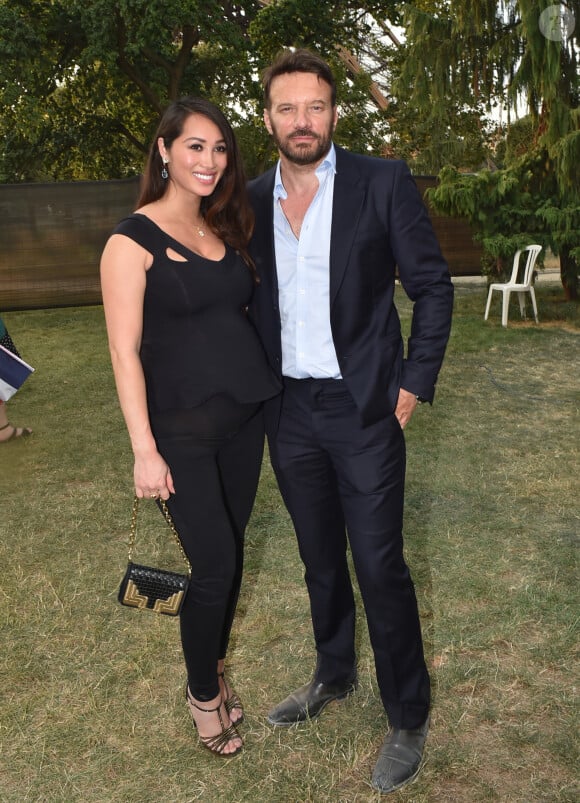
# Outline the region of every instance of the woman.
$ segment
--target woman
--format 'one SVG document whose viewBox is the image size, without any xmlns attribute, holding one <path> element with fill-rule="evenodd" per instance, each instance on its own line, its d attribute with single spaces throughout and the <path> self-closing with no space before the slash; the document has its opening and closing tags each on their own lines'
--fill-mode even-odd
<svg viewBox="0 0 580 803">
<path fill-rule="evenodd" d="M 8 420 L 6 402 L 0 399 L 0 443 L 4 443 L 19 438 L 28 436 L 32 434 L 32 429 L 25 427 L 13 426 Z M 0 344 L 16 355 L 20 356 L 1 318 L 0 319 Z"/>
<path fill-rule="evenodd" d="M 278 384 L 271 374 L 258 339 L 245 313 L 256 276 L 246 249 L 253 226 L 240 157 L 232 129 L 219 109 L 203 99 L 188 97 L 172 103 L 163 116 L 148 156 L 137 212 L 120 222 L 104 248 L 101 265 L 102 291 L 112 362 L 119 398 L 134 453 L 134 481 L 137 496 L 166 499 L 193 570 L 189 590 L 180 615 L 181 637 L 188 678 L 186 698 L 202 743 L 216 755 L 231 756 L 241 749 L 242 741 L 235 727 L 243 718 L 241 703 L 224 678 L 225 655 L 241 582 L 244 532 L 255 498 L 263 450 L 262 401 L 277 394 Z"/>
</svg>

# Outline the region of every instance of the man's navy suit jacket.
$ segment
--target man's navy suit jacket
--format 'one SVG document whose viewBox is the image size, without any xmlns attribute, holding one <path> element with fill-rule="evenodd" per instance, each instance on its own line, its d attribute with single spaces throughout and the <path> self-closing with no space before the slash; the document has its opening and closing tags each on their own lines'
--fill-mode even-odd
<svg viewBox="0 0 580 803">
<path fill-rule="evenodd" d="M 330 250 L 330 319 L 332 335 L 342 377 L 358 408 L 363 425 L 372 423 L 394 412 L 401 387 L 431 402 L 450 331 L 453 300 L 453 287 L 446 262 L 442 255 L 424 204 L 406 163 L 354 154 L 336 146 L 336 164 Z M 248 184 L 256 219 L 250 250 L 261 280 L 255 291 L 249 313 L 260 335 L 272 367 L 279 377 L 282 363 L 279 302 L 274 250 L 273 209 L 274 167 Z M 411 333 L 405 358 L 399 318 L 394 302 L 395 280 L 397 276 L 410 299 L 414 302 Z M 266 418 L 271 433 L 276 413 L 271 409 Z"/>
</svg>

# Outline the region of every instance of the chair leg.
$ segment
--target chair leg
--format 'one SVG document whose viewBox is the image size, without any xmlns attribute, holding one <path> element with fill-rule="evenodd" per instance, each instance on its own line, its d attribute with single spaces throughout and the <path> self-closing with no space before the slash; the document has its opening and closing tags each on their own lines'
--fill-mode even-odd
<svg viewBox="0 0 580 803">
<path fill-rule="evenodd" d="M 491 302 L 492 297 L 493 289 L 491 286 L 489 289 L 486 307 L 485 309 L 484 320 L 487 320 L 488 318 Z"/>
<path fill-rule="evenodd" d="M 525 298 L 525 293 L 523 292 L 517 292 L 520 310 L 520 311 L 522 319 L 526 319 Z"/>
<path fill-rule="evenodd" d="M 535 293 L 534 288 L 530 286 L 530 293 L 534 314 L 536 324 L 537 323 L 539 323 L 537 308 Z"/>
<path fill-rule="evenodd" d="M 503 295 L 502 308 L 502 326 L 507 328 L 508 316 L 508 312 L 510 296 L 510 291 L 506 291 L 502 291 Z"/>
</svg>

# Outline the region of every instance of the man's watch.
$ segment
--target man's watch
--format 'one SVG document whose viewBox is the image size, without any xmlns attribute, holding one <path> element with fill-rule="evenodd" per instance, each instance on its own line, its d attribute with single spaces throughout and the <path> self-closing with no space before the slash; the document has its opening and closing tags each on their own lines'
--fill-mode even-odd
<svg viewBox="0 0 580 803">
<path fill-rule="evenodd" d="M 426 398 L 419 395 L 416 395 L 417 402 L 420 404 L 427 403 L 429 400 Z"/>
</svg>

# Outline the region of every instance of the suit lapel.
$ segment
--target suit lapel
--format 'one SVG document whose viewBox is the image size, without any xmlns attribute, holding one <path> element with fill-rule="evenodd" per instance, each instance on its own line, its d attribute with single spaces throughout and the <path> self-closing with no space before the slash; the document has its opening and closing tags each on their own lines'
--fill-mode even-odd
<svg viewBox="0 0 580 803">
<path fill-rule="evenodd" d="M 348 262 L 363 203 L 365 192 L 354 157 L 342 148 L 336 146 L 336 171 L 334 187 L 330 253 L 330 305 L 334 302 L 343 278 Z M 257 269 L 264 285 L 263 289 L 268 288 L 275 306 L 278 306 L 278 285 L 275 267 L 275 256 L 273 222 L 273 190 L 275 174 L 274 167 L 253 183 L 252 191 L 256 222 L 254 235 L 255 253 L 262 255 L 257 263 Z"/>
<path fill-rule="evenodd" d="M 360 181 L 359 173 L 352 157 L 348 152 L 335 145 L 336 151 L 336 172 L 334 184 L 333 209 L 331 231 L 330 262 L 330 305 L 332 306 L 341 284 L 348 262 L 364 199 L 364 189 Z"/>
<path fill-rule="evenodd" d="M 256 222 L 253 238 L 255 245 L 251 250 L 260 255 L 256 266 L 265 290 L 266 286 L 271 295 L 273 304 L 277 307 L 278 303 L 278 290 L 277 273 L 275 269 L 275 255 L 273 217 L 273 193 L 275 173 L 275 168 L 272 168 L 255 183 L 252 194 Z"/>
</svg>

